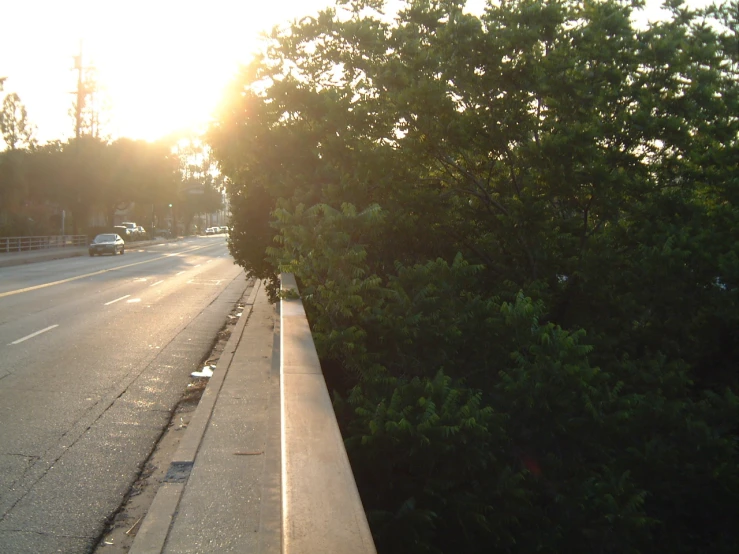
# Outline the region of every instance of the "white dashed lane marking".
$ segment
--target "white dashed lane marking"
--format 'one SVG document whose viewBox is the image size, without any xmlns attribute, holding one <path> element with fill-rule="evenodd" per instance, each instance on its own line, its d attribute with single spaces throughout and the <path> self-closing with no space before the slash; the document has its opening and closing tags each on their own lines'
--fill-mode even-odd
<svg viewBox="0 0 739 554">
<path fill-rule="evenodd" d="M 108 302 L 103 305 L 107 306 L 117 302 L 127 298 L 131 296 L 129 295 L 124 295 L 124 296 Z"/>
<path fill-rule="evenodd" d="M 205 285 L 218 286 L 223 281 L 219 279 L 191 279 L 187 281 L 188 284 Z"/>
<path fill-rule="evenodd" d="M 56 324 L 43 329 L 28 335 L 10 343 L 9 345 L 15 345 L 46 332 L 59 326 L 60 325 Z"/>
</svg>

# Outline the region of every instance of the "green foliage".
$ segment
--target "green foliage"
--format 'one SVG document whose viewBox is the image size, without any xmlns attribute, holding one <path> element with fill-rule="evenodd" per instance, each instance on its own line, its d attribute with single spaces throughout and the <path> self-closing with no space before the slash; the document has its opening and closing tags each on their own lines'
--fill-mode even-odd
<svg viewBox="0 0 739 554">
<path fill-rule="evenodd" d="M 434 537 L 440 528 L 462 534 L 455 541 L 463 542 L 490 533 L 491 525 L 486 516 L 495 510 L 486 496 L 478 494 L 481 486 L 489 484 L 487 473 L 500 468 L 495 452 L 502 452 L 506 440 L 501 431 L 502 417 L 483 405 L 481 393 L 471 391 L 440 371 L 435 376 L 428 378 L 401 379 L 394 377 L 379 378 L 355 387 L 347 400 L 355 415 L 350 425 L 347 446 L 353 453 L 354 471 L 363 476 L 363 484 L 366 489 L 363 499 L 373 527 L 381 530 L 374 536 L 380 551 L 399 552 L 442 552 L 434 545 Z M 496 491 L 496 496 L 509 495 L 523 476 L 509 472 L 494 477 L 506 488 Z M 494 527 L 506 523 L 499 519 Z M 455 464 L 448 464 L 449 459 L 457 460 Z M 393 476 L 392 482 L 387 481 L 388 474 Z"/>
<path fill-rule="evenodd" d="M 34 129 L 28 119 L 27 111 L 17 94 L 11 93 L 4 98 L 0 112 L 0 133 L 5 142 L 8 149 L 13 150 L 30 147 L 35 145 L 35 141 L 33 137 Z"/>
<path fill-rule="evenodd" d="M 380 16 L 381 2 L 345 2 L 272 37 L 268 51 L 236 78 L 210 135 L 215 155 L 228 178 L 234 221 L 232 254 L 252 274 L 269 279 L 275 298 L 280 270 L 296 274 L 327 379 L 336 391 L 335 404 L 359 486 L 380 552 L 735 552 L 739 546 L 735 522 L 739 520 L 739 241 L 735 238 L 739 222 L 739 59 L 736 2 L 696 11 L 670 1 L 668 18 L 637 29 L 631 21 L 641 2 L 514 1 L 488 4 L 481 15 L 466 13 L 462 1 L 409 1 L 393 20 Z"/>
<path fill-rule="evenodd" d="M 111 225 L 116 208 L 135 202 L 141 204 L 166 204 L 176 198 L 180 177 L 177 160 L 167 145 L 122 139 L 110 143 L 91 137 L 82 137 L 65 143 L 55 142 L 31 148 L 10 149 L 0 153 L 0 217 L 14 222 L 7 224 L 2 234 L 56 234 L 59 230 L 58 222 L 50 227 L 47 221 L 28 226 L 29 209 L 54 205 L 66 210 L 75 229 L 84 228 L 93 209 L 102 210 Z"/>
</svg>

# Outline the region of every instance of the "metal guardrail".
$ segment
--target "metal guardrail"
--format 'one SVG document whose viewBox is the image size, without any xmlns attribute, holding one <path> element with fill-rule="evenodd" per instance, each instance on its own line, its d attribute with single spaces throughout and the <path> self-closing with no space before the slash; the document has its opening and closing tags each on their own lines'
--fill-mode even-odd
<svg viewBox="0 0 739 554">
<path fill-rule="evenodd" d="M 54 235 L 52 236 L 5 237 L 0 237 L 0 253 L 43 250 L 55 248 L 86 246 L 88 240 L 87 235 Z"/>
</svg>

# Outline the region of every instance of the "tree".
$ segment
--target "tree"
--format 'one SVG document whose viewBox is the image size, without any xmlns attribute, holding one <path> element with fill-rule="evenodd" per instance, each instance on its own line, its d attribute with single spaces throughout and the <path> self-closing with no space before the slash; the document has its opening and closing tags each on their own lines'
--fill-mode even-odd
<svg viewBox="0 0 739 554">
<path fill-rule="evenodd" d="M 134 202 L 138 204 L 167 204 L 175 196 L 179 179 L 177 158 L 166 144 L 154 144 L 139 140 L 121 138 L 109 145 L 108 150 L 110 180 L 103 193 L 104 202 L 107 208 L 109 224 L 112 224 L 114 212 L 120 207 Z"/>
<path fill-rule="evenodd" d="M 223 199 L 224 181 L 223 177 L 218 171 L 210 149 L 200 136 L 194 133 L 189 133 L 174 137 L 176 144 L 175 148 L 179 162 L 179 169 L 182 179 L 181 187 L 178 196 L 178 212 L 182 220 L 185 229 L 189 229 L 195 216 L 202 213 L 213 213 L 223 208 Z"/>
<path fill-rule="evenodd" d="M 270 48 L 235 79 L 209 139 L 228 182 L 233 219 L 232 254 L 250 273 L 270 280 L 274 295 L 280 270 L 297 275 L 313 332 L 376 541 L 382 552 L 735 552 L 739 543 L 734 521 L 739 520 L 739 375 L 739 246 L 732 233 L 738 226 L 739 94 L 736 3 L 697 11 L 669 1 L 669 18 L 638 30 L 631 21 L 638 2 L 517 1 L 489 4 L 479 17 L 465 12 L 461 0 L 417 0 L 406 4 L 393 22 L 380 15 L 381 2 L 350 1 L 273 35 Z"/>
<path fill-rule="evenodd" d="M 183 187 L 178 196 L 178 211 L 186 232 L 192 224 L 194 217 L 199 214 L 215 212 L 223 208 L 222 195 L 210 182 L 203 183 L 202 181 L 192 180 L 183 182 Z"/>
<path fill-rule="evenodd" d="M 0 110 L 0 131 L 8 149 L 0 153 L 0 226 L 2 234 L 11 234 L 16 229 L 24 234 L 32 232 L 28 217 L 21 214 L 21 209 L 22 202 L 28 192 L 28 184 L 25 174 L 25 169 L 29 155 L 28 149 L 34 147 L 36 143 L 33 137 L 34 128 L 29 122 L 26 109 L 17 94 L 11 93 L 6 96 Z"/>
<path fill-rule="evenodd" d="M 34 129 L 28 120 L 27 111 L 16 92 L 6 95 L 2 105 L 2 111 L 0 111 L 0 131 L 9 150 L 32 147 L 35 143 L 33 136 Z"/>
</svg>

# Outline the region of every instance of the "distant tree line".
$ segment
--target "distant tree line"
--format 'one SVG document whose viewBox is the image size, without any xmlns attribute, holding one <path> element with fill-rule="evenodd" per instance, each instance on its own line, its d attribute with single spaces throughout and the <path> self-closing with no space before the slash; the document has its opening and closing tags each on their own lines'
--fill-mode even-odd
<svg viewBox="0 0 739 554">
<path fill-rule="evenodd" d="M 269 280 L 275 298 L 281 270 L 296 274 L 375 541 L 381 553 L 735 553 L 739 551 L 739 46 L 737 2 L 697 11 L 669 0 L 665 19 L 639 28 L 632 22 L 640 1 L 514 0 L 488 3 L 481 16 L 465 12 L 462 0 L 414 0 L 405 3 L 395 19 L 380 15 L 381 0 L 349 0 L 272 36 L 269 49 L 235 79 L 209 139 L 230 183 L 232 255 L 252 274 Z"/>
<path fill-rule="evenodd" d="M 222 207 L 221 192 L 222 180 L 210 173 L 211 163 L 207 158 L 201 163 L 192 161 L 195 151 L 177 152 L 169 142 L 152 143 L 123 138 L 110 142 L 99 137 L 85 136 L 65 142 L 56 141 L 41 145 L 35 141 L 25 108 L 16 94 L 9 94 L 5 99 L 0 117 L 0 129 L 7 148 L 0 153 L 0 235 L 55 234 L 60 232 L 60 211 L 64 209 L 68 224 L 67 232 L 78 233 L 88 232 L 90 218 L 96 211 L 102 213 L 107 227 L 113 226 L 116 211 L 134 204 L 141 207 L 148 206 L 145 220 L 140 223 L 149 226 L 157 210 L 160 219 L 172 215 L 185 222 L 185 229 L 196 213 L 216 211 Z M 200 194 L 189 194 L 196 187 Z"/>
</svg>

